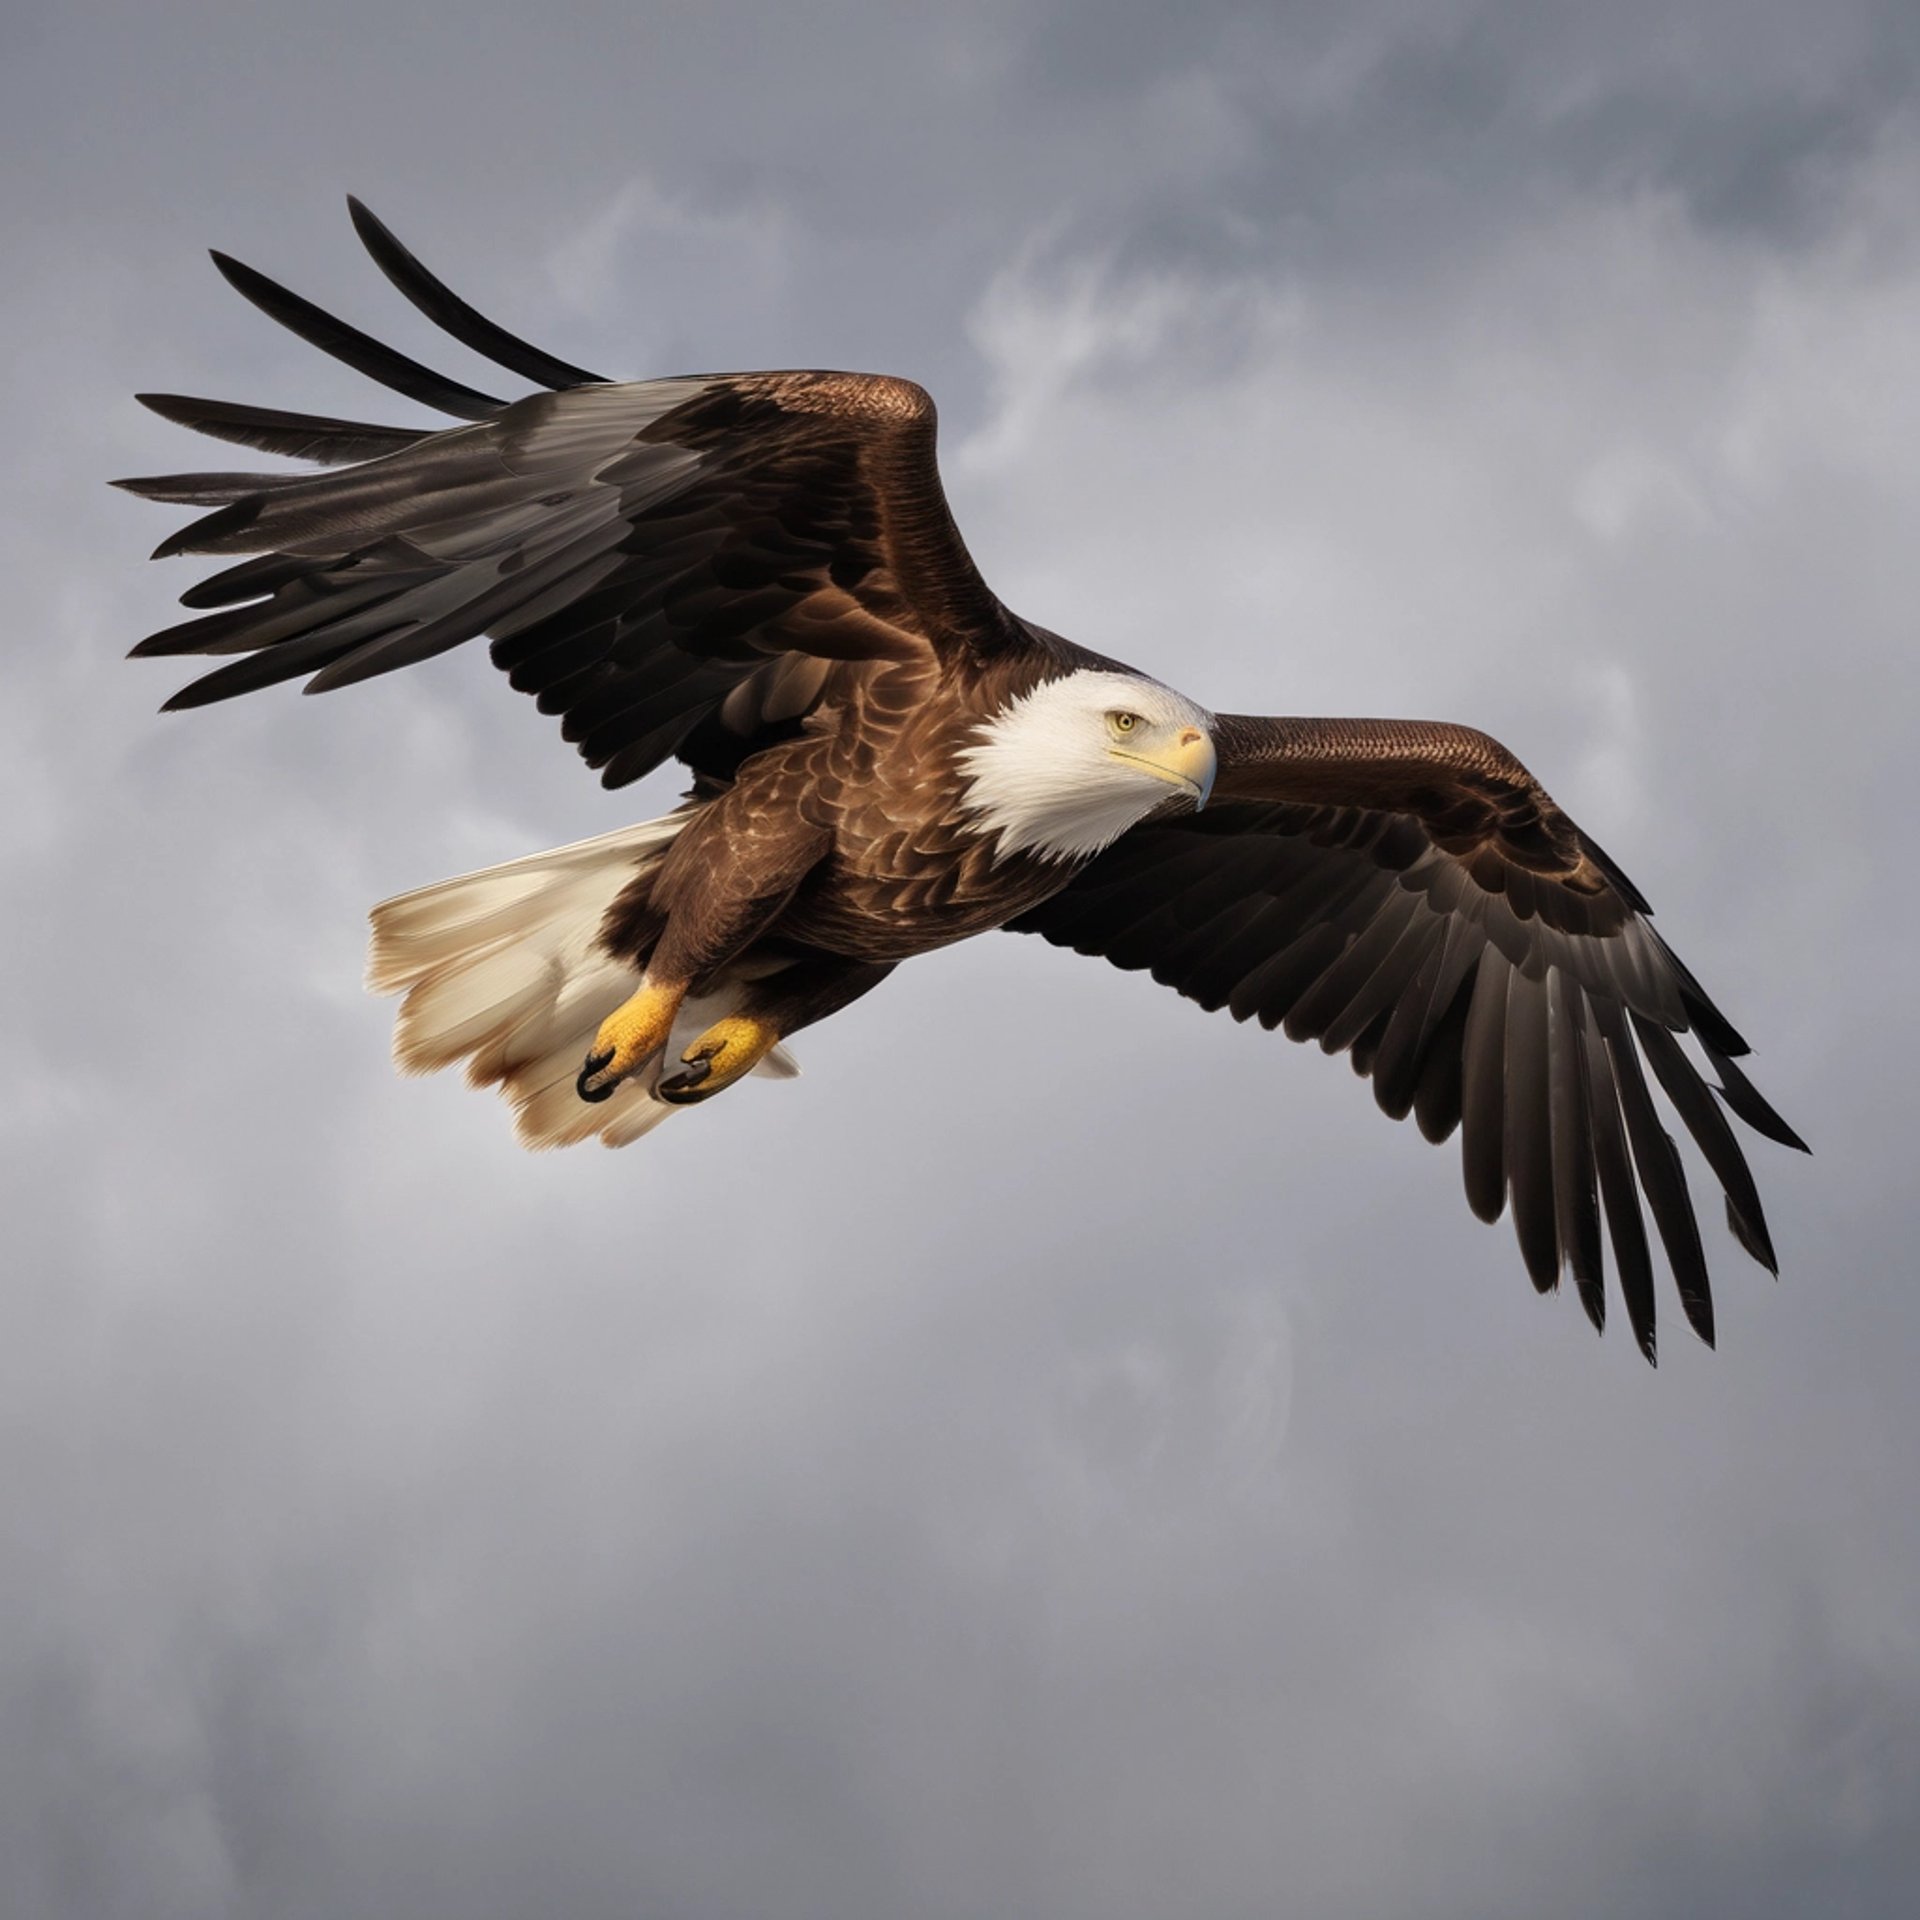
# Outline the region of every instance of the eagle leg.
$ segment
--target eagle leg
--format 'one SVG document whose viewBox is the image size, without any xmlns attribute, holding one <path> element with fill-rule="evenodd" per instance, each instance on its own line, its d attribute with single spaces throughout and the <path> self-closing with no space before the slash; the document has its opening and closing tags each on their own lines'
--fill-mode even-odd
<svg viewBox="0 0 1920 1920">
<path fill-rule="evenodd" d="M 658 1098 L 675 1105 L 693 1105 L 711 1098 L 751 1072 L 782 1038 L 779 1029 L 767 1018 L 750 1014 L 731 1014 L 714 1023 L 682 1053 L 682 1069 L 659 1081 Z"/>
<path fill-rule="evenodd" d="M 640 989 L 602 1022 L 575 1086 L 580 1098 L 593 1103 L 609 1098 L 621 1081 L 641 1067 L 665 1046 L 687 989 L 685 983 L 655 983 L 644 981 Z"/>
</svg>

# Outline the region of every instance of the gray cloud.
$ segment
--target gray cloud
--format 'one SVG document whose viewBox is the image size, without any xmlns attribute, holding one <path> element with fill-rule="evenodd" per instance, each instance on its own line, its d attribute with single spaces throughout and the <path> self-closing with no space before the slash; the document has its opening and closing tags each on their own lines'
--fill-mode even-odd
<svg viewBox="0 0 1920 1920">
<path fill-rule="evenodd" d="M 1920 1536 L 1911 1513 L 1916 1338 L 1905 1095 L 1916 918 L 1902 837 L 1915 722 L 1920 149 L 1910 9 L 1412 7 L 629 9 L 60 9 L 13 27 L 4 88 L 8 468 L 0 547 L 14 603 L 0 738 L 5 1299 L 0 1859 L 8 1913 L 41 1916 L 705 1915 L 1901 1913 L 1920 1874 Z M 425 353 L 425 337 L 354 253 L 337 196 L 353 187 L 477 301 L 559 351 L 622 375 L 718 364 L 859 364 L 917 373 L 943 400 L 950 490 L 987 573 L 1014 604 L 1224 707 L 1422 712 L 1486 724 L 1523 755 L 1656 899 L 1665 931 L 1759 1046 L 1759 1077 L 1821 1153 L 1760 1166 L 1786 1268 L 1775 1288 L 1714 1229 L 1723 1351 L 1668 1333 L 1659 1373 L 1527 1286 L 1509 1237 L 1467 1217 L 1453 1160 L 1383 1122 L 1347 1070 L 1033 942 L 989 939 L 918 963 L 804 1044 L 798 1085 L 748 1088 L 622 1155 L 521 1156 L 495 1102 L 387 1069 L 388 1008 L 359 994 L 363 909 L 382 894 L 662 810 L 672 784 L 606 796 L 476 656 L 342 695 L 155 718 L 169 679 L 118 655 L 167 616 L 172 575 L 136 559 L 171 523 L 97 483 L 178 463 L 183 441 L 123 397 L 156 386 L 405 417 L 225 295 L 197 250 L 225 246 Z"/>
</svg>

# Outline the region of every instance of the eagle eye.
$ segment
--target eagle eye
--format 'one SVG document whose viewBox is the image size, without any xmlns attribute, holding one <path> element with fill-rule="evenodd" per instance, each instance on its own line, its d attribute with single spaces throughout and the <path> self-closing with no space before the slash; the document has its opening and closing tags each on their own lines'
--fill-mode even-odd
<svg viewBox="0 0 1920 1920">
<path fill-rule="evenodd" d="M 1109 713 L 1108 720 L 1111 730 L 1118 736 L 1129 735 L 1141 722 L 1141 717 L 1133 712 L 1122 710 L 1116 710 Z"/>
</svg>

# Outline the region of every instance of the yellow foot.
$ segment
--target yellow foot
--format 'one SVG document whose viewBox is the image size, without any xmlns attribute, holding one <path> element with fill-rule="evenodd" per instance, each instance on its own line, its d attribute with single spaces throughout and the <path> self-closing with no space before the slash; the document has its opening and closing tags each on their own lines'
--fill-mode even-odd
<svg viewBox="0 0 1920 1920">
<path fill-rule="evenodd" d="M 658 1097 L 673 1104 L 690 1105 L 707 1100 L 748 1074 L 778 1042 L 780 1035 L 775 1026 L 753 1016 L 736 1015 L 723 1018 L 707 1029 L 682 1055 L 683 1067 L 658 1083 Z"/>
<path fill-rule="evenodd" d="M 682 986 L 644 985 L 602 1023 L 575 1085 L 582 1099 L 597 1102 L 609 1098 L 621 1080 L 637 1070 L 665 1045 L 686 990 Z"/>
</svg>

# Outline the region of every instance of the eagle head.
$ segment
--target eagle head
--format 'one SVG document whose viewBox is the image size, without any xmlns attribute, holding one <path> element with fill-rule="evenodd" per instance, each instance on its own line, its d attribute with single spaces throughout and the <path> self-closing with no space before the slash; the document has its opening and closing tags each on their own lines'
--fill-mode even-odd
<svg viewBox="0 0 1920 1920">
<path fill-rule="evenodd" d="M 1044 681 L 991 716 L 958 759 L 967 783 L 966 806 L 977 831 L 997 836 L 1000 857 L 1023 851 L 1051 861 L 1089 858 L 1155 811 L 1197 809 L 1205 804 L 1217 769 L 1210 714 L 1181 695 L 1146 677 L 1125 672 L 1085 669 Z"/>
</svg>

